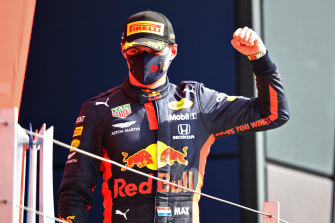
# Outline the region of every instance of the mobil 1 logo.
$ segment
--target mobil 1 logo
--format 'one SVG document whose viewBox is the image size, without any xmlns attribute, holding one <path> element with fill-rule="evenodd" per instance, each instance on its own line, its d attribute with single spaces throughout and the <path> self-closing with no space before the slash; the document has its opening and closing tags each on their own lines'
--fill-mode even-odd
<svg viewBox="0 0 335 223">
<path fill-rule="evenodd" d="M 176 121 L 183 120 L 181 121 L 188 120 L 193 120 L 197 119 L 197 113 L 195 112 L 191 112 L 193 113 L 186 113 L 174 114 L 170 114 L 169 116 L 169 120 L 172 121 Z"/>
</svg>

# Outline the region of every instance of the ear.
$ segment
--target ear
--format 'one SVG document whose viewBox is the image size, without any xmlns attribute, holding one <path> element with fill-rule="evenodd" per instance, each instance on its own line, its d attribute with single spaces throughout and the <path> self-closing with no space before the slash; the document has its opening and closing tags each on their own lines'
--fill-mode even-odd
<svg viewBox="0 0 335 223">
<path fill-rule="evenodd" d="M 123 50 L 123 46 L 122 42 L 120 43 L 121 47 L 121 52 L 124 58 L 127 59 L 124 51 Z"/>
<path fill-rule="evenodd" d="M 171 53 L 172 53 L 170 57 L 170 60 L 172 60 L 176 57 L 177 53 L 178 46 L 179 45 L 175 44 L 171 47 Z"/>
</svg>

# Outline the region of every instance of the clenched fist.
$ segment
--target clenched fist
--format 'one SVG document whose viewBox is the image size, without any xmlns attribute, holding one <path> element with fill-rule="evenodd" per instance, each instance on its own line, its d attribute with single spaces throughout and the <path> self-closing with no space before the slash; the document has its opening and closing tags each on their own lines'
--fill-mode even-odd
<svg viewBox="0 0 335 223">
<path fill-rule="evenodd" d="M 235 49 L 239 51 L 241 53 L 247 56 L 253 56 L 261 52 L 266 53 L 266 48 L 263 42 L 256 32 L 255 32 L 251 29 L 247 27 L 243 27 L 245 28 L 240 28 L 235 31 L 233 35 L 233 40 L 232 38 L 231 43 Z"/>
</svg>

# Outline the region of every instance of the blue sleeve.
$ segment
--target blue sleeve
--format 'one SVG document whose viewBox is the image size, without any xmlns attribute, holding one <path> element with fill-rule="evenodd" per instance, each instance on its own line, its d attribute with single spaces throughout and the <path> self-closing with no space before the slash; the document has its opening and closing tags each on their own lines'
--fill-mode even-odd
<svg viewBox="0 0 335 223">
<path fill-rule="evenodd" d="M 70 151 L 65 167 L 63 177 L 59 191 L 59 198 L 58 215 L 65 220 L 71 220 L 71 222 L 81 222 L 79 223 L 87 222 L 87 213 L 93 201 L 93 192 L 99 173 L 100 161 L 78 153 L 74 151 Z M 78 148 L 97 155 L 101 156 L 102 139 L 102 132 L 98 114 L 91 102 L 85 102 L 77 119 L 71 145 Z"/>
<path fill-rule="evenodd" d="M 270 58 L 267 52 L 265 56 L 255 61 L 251 61 L 256 80 L 258 96 L 253 98 L 248 98 L 240 96 L 230 96 L 223 93 L 212 90 L 205 87 L 201 86 L 199 90 L 199 98 L 202 118 L 204 119 L 208 129 L 217 137 L 222 137 L 234 134 L 243 134 L 251 132 L 262 131 L 275 128 L 284 124 L 289 118 L 289 110 L 285 92 L 277 69 L 270 59 Z"/>
</svg>

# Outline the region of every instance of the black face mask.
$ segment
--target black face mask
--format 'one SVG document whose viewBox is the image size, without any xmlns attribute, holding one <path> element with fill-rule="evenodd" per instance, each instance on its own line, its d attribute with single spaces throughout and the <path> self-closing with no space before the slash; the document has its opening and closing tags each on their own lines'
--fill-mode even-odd
<svg viewBox="0 0 335 223">
<path fill-rule="evenodd" d="M 129 65 L 129 69 L 137 81 L 143 84 L 148 85 L 153 83 L 160 79 L 163 75 L 165 75 L 169 66 L 171 62 L 171 61 L 167 64 L 164 66 L 168 66 L 163 70 L 164 63 L 170 54 L 168 52 L 164 55 L 156 55 L 148 53 L 145 51 L 143 52 L 138 54 L 132 55 L 127 55 L 127 60 Z"/>
</svg>

